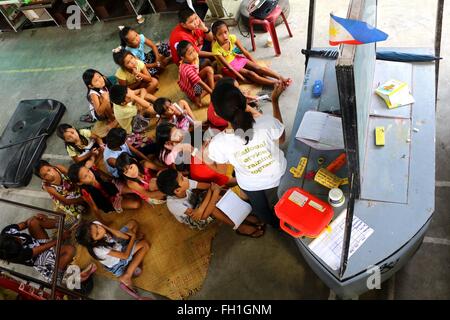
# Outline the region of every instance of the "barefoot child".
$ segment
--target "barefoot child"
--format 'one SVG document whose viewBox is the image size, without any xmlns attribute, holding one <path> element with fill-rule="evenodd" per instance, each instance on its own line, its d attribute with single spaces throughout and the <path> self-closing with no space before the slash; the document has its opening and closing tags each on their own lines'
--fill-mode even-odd
<svg viewBox="0 0 450 320">
<path fill-rule="evenodd" d="M 56 133 L 58 137 L 62 139 L 65 143 L 67 153 L 72 158 L 75 163 L 83 162 L 90 168 L 103 153 L 103 141 L 88 129 L 81 129 L 79 130 L 68 124 L 60 124 L 57 128 Z"/>
<path fill-rule="evenodd" d="M 215 80 L 220 78 L 222 76 L 214 75 L 214 71 L 211 66 L 207 66 L 199 70 L 199 56 L 192 44 L 184 40 L 178 43 L 177 50 L 178 54 L 181 59 L 181 63 L 179 67 L 179 77 L 178 84 L 181 90 L 187 94 L 187 95 L 197 106 L 202 107 L 201 100 L 206 94 L 211 94 L 214 87 Z"/>
<path fill-rule="evenodd" d="M 155 45 L 152 40 L 146 37 L 142 34 L 138 34 L 135 30 L 129 27 L 123 27 L 123 26 L 118 28 L 120 29 L 119 35 L 121 42 L 121 46 L 132 53 L 135 57 L 144 62 L 148 70 L 152 76 L 162 72 L 166 66 L 170 63 L 171 59 L 170 50 L 168 43 L 162 43 Z M 151 48 L 151 52 L 145 53 L 145 45 Z"/>
<path fill-rule="evenodd" d="M 144 63 L 128 51 L 124 49 L 114 49 L 113 58 L 115 62 L 119 67 L 115 75 L 118 79 L 120 85 L 126 86 L 133 90 L 136 89 L 145 88 L 148 93 L 152 94 L 157 91 L 158 84 L 158 80 L 152 77 L 148 71 Z"/>
<path fill-rule="evenodd" d="M 281 81 L 285 86 L 289 85 L 292 81 L 291 79 L 282 77 L 281 75 L 266 67 L 259 66 L 251 55 L 242 45 L 235 35 L 229 33 L 228 27 L 224 21 L 219 20 L 213 23 L 212 30 L 215 40 L 212 46 L 212 51 L 218 61 L 219 65 L 222 69 L 222 73 L 227 76 L 231 76 L 239 80 L 244 81 L 248 80 L 253 83 L 272 86 Z"/>
</svg>

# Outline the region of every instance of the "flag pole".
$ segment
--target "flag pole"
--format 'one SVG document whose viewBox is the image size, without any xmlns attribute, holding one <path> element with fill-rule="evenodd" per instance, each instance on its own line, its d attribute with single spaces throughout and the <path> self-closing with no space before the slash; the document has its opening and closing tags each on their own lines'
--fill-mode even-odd
<svg viewBox="0 0 450 320">
<path fill-rule="evenodd" d="M 350 182 L 350 189 L 349 202 L 348 200 L 346 219 L 344 233 L 340 268 L 339 277 L 342 281 L 342 279 L 347 267 L 348 257 L 349 251 L 353 220 L 354 212 L 355 196 L 353 188 L 354 182 L 354 174 L 352 174 Z"/>
<path fill-rule="evenodd" d="M 307 50 L 311 50 L 313 44 L 314 38 L 314 27 L 315 15 L 316 1 L 314 0 L 310 0 L 309 10 L 308 23 L 307 40 L 307 44 L 306 48 Z M 309 58 L 309 54 L 305 54 L 305 72 L 306 70 Z"/>
<path fill-rule="evenodd" d="M 437 6 L 436 28 L 435 33 L 435 55 L 436 57 L 440 57 L 441 48 L 442 26 L 444 7 L 444 0 L 439 0 Z M 438 89 L 439 75 L 440 62 L 438 58 L 435 62 L 435 108 L 437 108 Z"/>
</svg>

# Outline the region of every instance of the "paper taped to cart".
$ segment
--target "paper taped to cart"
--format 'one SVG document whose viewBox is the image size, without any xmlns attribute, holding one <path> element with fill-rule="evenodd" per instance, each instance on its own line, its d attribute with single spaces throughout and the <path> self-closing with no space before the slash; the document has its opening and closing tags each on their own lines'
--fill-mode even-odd
<svg viewBox="0 0 450 320">
<path fill-rule="evenodd" d="M 337 150 L 344 149 L 344 145 L 343 132 L 341 118 L 327 113 L 314 111 L 307 111 L 304 116 L 302 121 L 296 134 L 296 139 L 303 142 L 311 147 L 320 150 Z"/>
<path fill-rule="evenodd" d="M 331 222 L 330 226 L 331 232 L 324 231 L 315 239 L 309 244 L 309 248 L 330 267 L 334 270 L 339 269 L 341 262 L 342 248 L 344 236 L 346 216 L 347 210 L 344 210 L 336 219 Z M 363 244 L 372 234 L 375 231 L 355 215 L 353 219 L 351 237 L 348 257 L 350 258 Z"/>
</svg>

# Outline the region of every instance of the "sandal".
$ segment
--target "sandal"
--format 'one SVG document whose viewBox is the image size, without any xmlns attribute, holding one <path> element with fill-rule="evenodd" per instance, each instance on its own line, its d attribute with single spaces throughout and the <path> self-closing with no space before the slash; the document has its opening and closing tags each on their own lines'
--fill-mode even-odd
<svg viewBox="0 0 450 320">
<path fill-rule="evenodd" d="M 262 237 L 265 233 L 266 232 L 262 229 L 257 228 L 256 230 L 249 234 L 240 232 L 239 230 L 235 230 L 235 232 L 239 235 L 248 237 L 253 238 L 258 238 Z M 259 235 L 258 232 L 261 232 Z"/>
<path fill-rule="evenodd" d="M 244 220 L 243 223 L 249 225 L 256 227 L 260 229 L 264 229 L 266 225 L 265 223 L 261 221 L 254 215 L 250 214 L 246 219 L 248 219 L 248 217 L 252 217 L 258 221 L 259 222 L 248 221 L 250 220 Z"/>
<path fill-rule="evenodd" d="M 120 288 L 126 292 L 131 296 L 137 300 L 154 300 L 152 299 L 147 297 L 143 297 L 139 295 L 137 291 L 133 288 L 129 287 L 129 286 L 122 282 L 120 284 Z"/>
<path fill-rule="evenodd" d="M 85 114 L 81 116 L 80 116 L 79 120 L 83 122 L 94 123 L 96 120 L 89 114 Z"/>
<path fill-rule="evenodd" d="M 134 270 L 133 275 L 133 277 L 137 277 L 141 275 L 142 274 L 142 270 L 139 266 Z"/>
</svg>

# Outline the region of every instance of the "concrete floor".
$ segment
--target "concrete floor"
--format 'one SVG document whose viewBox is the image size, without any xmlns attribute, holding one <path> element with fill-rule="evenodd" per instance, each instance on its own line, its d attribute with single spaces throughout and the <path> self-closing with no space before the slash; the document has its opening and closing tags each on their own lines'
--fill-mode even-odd
<svg viewBox="0 0 450 320">
<path fill-rule="evenodd" d="M 50 28 L 29 30 L 16 34 L 0 34 L 0 94 L 2 98 L 1 111 L 4 116 L 0 118 L 0 131 L 5 127 L 19 100 L 50 97 L 64 102 L 68 110 L 61 121 L 83 126 L 77 119 L 88 110 L 81 75 L 86 68 L 93 67 L 107 74 L 113 74 L 116 69 L 111 56 L 111 50 L 118 45 L 117 36 L 117 25 L 135 25 L 133 20 L 122 20 L 82 27 L 80 31 L 71 31 L 61 28 Z M 213 242 L 213 255 L 206 280 L 200 291 L 189 299 L 327 299 L 334 296 L 308 266 L 301 256 L 293 241 L 281 232 L 269 230 L 263 238 L 257 240 L 237 236 L 228 228 L 222 226 Z M 450 279 L 448 273 L 450 269 L 450 205 L 448 201 L 450 197 L 450 133 L 447 125 L 450 119 L 450 113 L 445 102 L 450 101 L 450 62 L 444 58 L 441 63 L 436 140 L 436 206 L 433 220 L 423 244 L 411 261 L 380 289 L 366 293 L 359 299 L 450 299 Z M 306 35 L 309 0 L 290 0 L 291 11 L 288 19 L 294 38 L 290 39 L 283 25 L 277 27 L 282 49 L 281 57 L 273 58 L 273 48 L 264 48 L 268 34 L 256 34 L 257 50 L 254 54 L 258 59 L 271 60 L 271 67 L 294 80 L 294 84 L 283 95 L 280 102 L 288 136 L 291 131 L 303 80 L 304 58 L 299 51 L 306 46 Z M 412 47 L 433 47 L 433 36 L 435 13 L 435 6 L 423 7 L 423 2 L 412 5 L 408 0 L 399 0 L 394 3 L 380 2 L 378 14 L 379 28 L 389 33 L 390 38 L 379 46 Z M 328 15 L 331 11 L 340 16 L 345 16 L 348 1 L 340 0 L 331 2 L 323 0 L 317 3 L 315 47 L 327 46 Z M 40 184 L 34 177 L 29 186 L 21 189 L 0 190 L 0 197 L 50 209 L 50 199 L 40 191 Z M 144 25 L 137 28 L 156 40 L 166 39 L 176 22 L 176 17 L 172 14 L 149 15 Z M 92 297 L 98 299 L 128 299 L 119 289 L 116 282 L 98 277 Z M 54 135 L 49 140 L 44 157 L 55 162 L 69 163 L 61 141 Z M 450 4 L 446 3 L 444 18 L 441 55 L 445 58 L 450 53 Z M 15 208 L 4 207 L 0 220 L 0 226 L 21 220 L 30 214 Z M 251 49 L 250 40 L 241 36 L 243 44 Z M 270 105 L 264 105 L 263 110 L 270 113 Z M 47 70 L 32 70 L 40 67 Z M 240 34 L 236 28 L 233 33 Z"/>
</svg>

